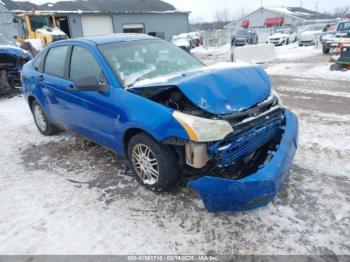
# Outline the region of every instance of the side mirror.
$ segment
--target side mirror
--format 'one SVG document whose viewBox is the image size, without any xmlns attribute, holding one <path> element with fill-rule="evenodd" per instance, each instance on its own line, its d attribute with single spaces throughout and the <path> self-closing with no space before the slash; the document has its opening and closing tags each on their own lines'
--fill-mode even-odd
<svg viewBox="0 0 350 262">
<path fill-rule="evenodd" d="M 102 74 L 99 81 L 96 78 L 96 77 L 91 76 L 82 78 L 75 81 L 75 89 L 79 91 L 92 92 L 92 91 L 101 92 L 108 92 L 108 85 L 104 75 Z"/>
</svg>

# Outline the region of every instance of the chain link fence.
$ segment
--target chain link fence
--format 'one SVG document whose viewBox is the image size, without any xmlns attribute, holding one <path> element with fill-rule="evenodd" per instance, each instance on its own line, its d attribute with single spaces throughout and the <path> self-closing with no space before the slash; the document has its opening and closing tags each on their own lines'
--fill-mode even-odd
<svg viewBox="0 0 350 262">
<path fill-rule="evenodd" d="M 201 35 L 203 38 L 204 49 L 213 46 L 220 46 L 228 44 L 230 44 L 232 39 L 232 36 L 236 33 L 234 29 L 221 29 L 217 30 L 213 30 L 202 32 Z M 258 35 L 259 44 L 260 43 L 265 43 L 268 41 L 268 37 L 275 32 L 275 28 L 255 28 L 257 29 L 253 29 Z"/>
</svg>

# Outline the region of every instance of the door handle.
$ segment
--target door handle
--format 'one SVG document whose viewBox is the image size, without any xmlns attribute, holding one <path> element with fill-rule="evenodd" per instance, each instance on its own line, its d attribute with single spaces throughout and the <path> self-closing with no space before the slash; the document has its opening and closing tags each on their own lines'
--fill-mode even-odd
<svg viewBox="0 0 350 262">
<path fill-rule="evenodd" d="M 45 80 L 43 75 L 41 75 L 37 77 L 37 80 L 40 81 L 44 81 Z"/>
<path fill-rule="evenodd" d="M 75 86 L 72 84 L 70 85 L 66 87 L 65 86 L 65 90 L 70 91 L 74 91 L 75 90 Z"/>
</svg>

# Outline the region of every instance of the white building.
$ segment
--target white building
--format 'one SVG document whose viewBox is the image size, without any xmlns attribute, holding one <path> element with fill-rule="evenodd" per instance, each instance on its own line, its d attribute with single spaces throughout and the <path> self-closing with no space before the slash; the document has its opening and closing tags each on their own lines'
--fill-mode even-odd
<svg viewBox="0 0 350 262">
<path fill-rule="evenodd" d="M 335 18 L 327 14 L 323 14 L 300 7 L 263 7 L 245 16 L 225 26 L 225 28 L 236 30 L 244 28 L 267 28 L 283 26 L 298 26 L 307 24 L 322 23 L 333 22 Z"/>
</svg>

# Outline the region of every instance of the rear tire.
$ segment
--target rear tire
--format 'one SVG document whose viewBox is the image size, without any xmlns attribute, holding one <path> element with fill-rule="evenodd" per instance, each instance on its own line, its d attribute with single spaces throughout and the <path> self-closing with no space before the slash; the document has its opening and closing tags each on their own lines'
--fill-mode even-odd
<svg viewBox="0 0 350 262">
<path fill-rule="evenodd" d="M 165 192 L 175 185 L 179 176 L 179 171 L 177 158 L 175 152 L 170 148 L 156 141 L 148 135 L 144 133 L 140 133 L 132 137 L 128 145 L 128 158 L 134 174 L 142 186 L 150 190 L 157 192 Z"/>
<path fill-rule="evenodd" d="M 40 133 L 44 135 L 45 136 L 51 136 L 60 132 L 60 130 L 54 125 L 49 122 L 47 117 L 44 111 L 39 104 L 35 101 L 33 101 L 31 105 L 31 109 L 34 119 L 36 125 Z"/>
</svg>

